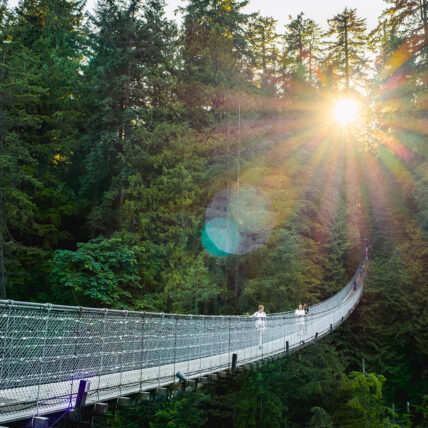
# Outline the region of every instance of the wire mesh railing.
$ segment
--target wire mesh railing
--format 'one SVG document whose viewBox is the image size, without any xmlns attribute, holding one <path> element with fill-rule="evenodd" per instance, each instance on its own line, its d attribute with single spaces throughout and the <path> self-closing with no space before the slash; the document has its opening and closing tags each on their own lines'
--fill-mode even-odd
<svg viewBox="0 0 428 428">
<path fill-rule="evenodd" d="M 327 334 L 347 318 L 361 298 L 364 280 L 362 276 L 357 290 L 352 290 L 352 283 L 359 275 L 359 271 L 344 288 L 331 298 L 309 308 L 309 315 L 297 318 L 293 312 L 268 315 L 261 343 L 254 318 L 243 316 L 214 316 L 167 314 L 74 307 L 58 305 L 5 301 L 0 302 L 0 423 L 65 409 L 73 406 L 80 378 L 91 380 L 87 403 L 114 398 L 121 395 L 151 389 L 173 383 L 178 369 L 191 379 L 231 367 L 232 353 L 238 354 L 238 366 L 289 350 L 291 352 Z"/>
</svg>

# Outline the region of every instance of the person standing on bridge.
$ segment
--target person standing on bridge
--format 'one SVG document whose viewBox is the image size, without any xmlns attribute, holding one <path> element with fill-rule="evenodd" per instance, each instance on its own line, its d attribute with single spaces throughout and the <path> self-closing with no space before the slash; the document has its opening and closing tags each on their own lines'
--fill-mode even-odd
<svg viewBox="0 0 428 428">
<path fill-rule="evenodd" d="M 298 307 L 298 309 L 296 309 L 295 314 L 298 317 L 303 317 L 306 313 L 304 306 L 307 306 L 305 305 L 300 304 Z M 298 318 L 301 319 L 303 320 L 303 318 Z"/>
<path fill-rule="evenodd" d="M 305 314 L 306 316 L 305 310 L 302 305 L 301 303 L 296 310 L 295 313 L 297 320 L 298 331 L 301 337 L 301 335 L 305 325 L 305 319 L 304 321 Z"/>
<path fill-rule="evenodd" d="M 266 325 L 266 314 L 264 311 L 264 306 L 259 304 L 258 311 L 253 314 L 252 316 L 257 318 L 255 325 L 256 328 L 258 332 L 259 342 L 259 347 L 262 347 L 263 335 Z"/>
</svg>

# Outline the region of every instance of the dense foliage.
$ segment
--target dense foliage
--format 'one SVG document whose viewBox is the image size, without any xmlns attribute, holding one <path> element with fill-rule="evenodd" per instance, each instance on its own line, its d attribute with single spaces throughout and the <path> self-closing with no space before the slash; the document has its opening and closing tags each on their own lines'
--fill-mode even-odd
<svg viewBox="0 0 428 428">
<path fill-rule="evenodd" d="M 206 392 L 188 396 L 146 410 L 149 426 L 311 426 L 315 427 L 348 426 L 427 426 L 428 364 L 428 175 L 427 124 L 428 6 L 426 0 L 387 0 L 377 28 L 370 33 L 355 9 L 345 9 L 329 20 L 327 32 L 303 13 L 291 18 L 283 33 L 277 33 L 275 18 L 245 13 L 246 0 L 188 0 L 181 10 L 184 19 L 180 27 L 165 17 L 163 0 L 99 0 L 95 11 L 85 15 L 83 0 L 21 0 L 15 9 L 0 1 L 0 298 L 169 312 L 239 314 L 251 311 L 262 301 L 268 312 L 291 310 L 301 302 L 316 303 L 341 288 L 357 265 L 368 237 L 374 242 L 369 278 L 362 303 L 350 320 L 327 342 L 306 350 L 300 362 L 292 358 Z M 221 246 L 207 238 L 207 225 L 219 211 L 231 212 L 248 239 L 233 247 L 232 235 Z M 359 100 L 360 120 L 346 126 L 339 125 L 326 115 L 336 97 L 347 95 Z M 361 374 L 360 359 L 365 358 L 369 374 Z M 119 424 L 131 415 L 117 415 Z"/>
</svg>

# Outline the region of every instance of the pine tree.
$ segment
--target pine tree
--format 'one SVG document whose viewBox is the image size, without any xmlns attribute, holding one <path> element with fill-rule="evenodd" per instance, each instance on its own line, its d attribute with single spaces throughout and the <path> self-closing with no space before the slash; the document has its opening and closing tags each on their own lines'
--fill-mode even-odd
<svg viewBox="0 0 428 428">
<path fill-rule="evenodd" d="M 4 173 L 6 178 L 3 199 L 4 215 L 2 225 L 2 234 L 6 242 L 10 287 L 16 297 L 24 298 L 27 290 L 34 289 L 41 276 L 45 276 L 43 260 L 55 246 L 71 242 L 70 232 L 74 231 L 73 221 L 68 222 L 76 213 L 76 206 L 72 189 L 74 177 L 70 176 L 72 157 L 79 144 L 79 133 L 81 118 L 79 111 L 79 75 L 82 52 L 82 3 L 63 0 L 22 1 L 9 19 L 3 39 L 10 41 L 8 48 L 4 50 L 2 92 L 2 130 Z M 26 297 L 34 298 L 34 291 Z"/>
<path fill-rule="evenodd" d="M 214 0 L 208 2 L 204 0 L 191 0 L 187 6 L 182 9 L 184 16 L 184 24 L 181 39 L 183 50 L 183 67 L 181 97 L 189 113 L 189 119 L 197 126 L 206 124 L 209 119 L 206 112 L 215 113 L 226 103 L 226 93 L 233 88 L 238 88 L 242 85 L 241 67 L 248 55 L 248 42 L 246 36 L 246 27 L 249 16 L 241 11 L 249 1 L 223 0 Z"/>
<path fill-rule="evenodd" d="M 92 21 L 96 30 L 91 41 L 93 56 L 86 70 L 87 101 L 92 113 L 87 124 L 87 134 L 83 154 L 86 170 L 81 191 L 92 207 L 89 217 L 89 228 L 93 236 L 108 230 L 119 230 L 121 221 L 120 211 L 125 201 L 125 188 L 131 171 L 126 167 L 128 156 L 134 157 L 138 151 L 139 156 L 148 156 L 142 140 L 144 133 L 153 129 L 157 121 L 172 119 L 174 113 L 175 59 L 173 51 L 175 32 L 175 26 L 163 17 L 163 2 L 154 0 L 144 3 L 140 0 L 134 0 L 123 6 L 118 1 L 106 0 L 99 3 Z"/>
<path fill-rule="evenodd" d="M 271 93 L 275 94 L 277 75 L 277 62 L 279 53 L 276 41 L 280 37 L 276 32 L 276 23 L 278 22 L 271 17 L 265 17 L 257 16 L 250 21 L 248 35 L 249 44 L 252 54 L 252 64 L 253 72 L 256 76 L 256 82 L 259 81 L 260 87 L 270 89 Z"/>
<path fill-rule="evenodd" d="M 4 97 L 5 87 L 6 65 L 6 57 L 5 36 L 7 36 L 7 30 L 6 30 L 8 14 L 6 1 L 0 2 L 0 14 L 1 36 L 3 51 L 3 60 L 1 74 L 1 82 L 0 129 L 0 299 L 6 299 L 6 277 L 5 254 L 5 233 L 6 235 L 4 208 L 4 194 L 6 190 L 3 186 L 4 167 L 3 162 L 5 143 L 5 114 Z"/>
<path fill-rule="evenodd" d="M 384 412 L 382 404 L 382 390 L 383 384 L 386 380 L 384 376 L 373 373 L 368 374 L 364 374 L 357 372 L 352 372 L 348 377 L 344 377 L 342 385 L 342 392 L 348 395 L 349 399 L 343 409 L 339 409 L 335 417 L 336 421 L 342 426 L 347 427 L 360 426 L 381 427 L 385 426 L 382 422 L 382 417 Z"/>
<path fill-rule="evenodd" d="M 389 6 L 383 13 L 381 17 L 386 19 L 391 27 L 398 29 L 406 35 L 410 35 L 414 38 L 413 42 L 417 45 L 417 49 L 424 55 L 428 42 L 428 4 L 427 0 L 384 0 Z"/>
<path fill-rule="evenodd" d="M 344 89 L 348 91 L 351 86 L 357 86 L 358 80 L 363 79 L 366 75 L 367 60 L 364 51 L 366 40 L 366 26 L 365 19 L 357 18 L 356 9 L 351 9 L 345 8 L 343 12 L 336 15 L 331 19 L 328 19 L 329 29 L 325 35 L 327 37 L 334 37 L 337 39 L 329 42 L 327 61 L 333 65 L 335 71 L 338 75 Z"/>
<path fill-rule="evenodd" d="M 289 72 L 294 79 L 305 80 L 313 82 L 315 78 L 316 67 L 321 58 L 321 29 L 312 19 L 304 18 L 303 11 L 295 18 L 289 17 L 290 22 L 285 26 L 284 43 L 284 56 L 288 58 L 288 64 Z"/>
</svg>

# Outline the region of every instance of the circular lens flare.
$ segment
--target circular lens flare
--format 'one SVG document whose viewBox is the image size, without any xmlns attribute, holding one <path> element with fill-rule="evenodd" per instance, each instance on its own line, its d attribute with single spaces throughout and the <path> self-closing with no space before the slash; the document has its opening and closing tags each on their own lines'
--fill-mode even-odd
<svg viewBox="0 0 428 428">
<path fill-rule="evenodd" d="M 235 253 L 240 243 L 241 237 L 237 225 L 230 219 L 220 217 L 212 219 L 206 223 L 202 233 L 202 242 L 207 251 L 216 256 L 221 257 Z"/>
<path fill-rule="evenodd" d="M 264 245 L 272 230 L 274 223 L 272 206 L 268 197 L 258 187 L 248 186 L 243 186 L 239 188 L 222 191 L 216 194 L 206 209 L 205 224 L 202 234 L 202 243 L 207 251 L 215 256 L 221 257 L 231 254 L 241 255 L 254 251 Z"/>
<path fill-rule="evenodd" d="M 340 123 L 344 125 L 354 122 L 357 118 L 358 114 L 358 105 L 356 101 L 352 99 L 339 99 L 336 103 L 333 109 L 333 114 L 336 120 Z"/>
</svg>

